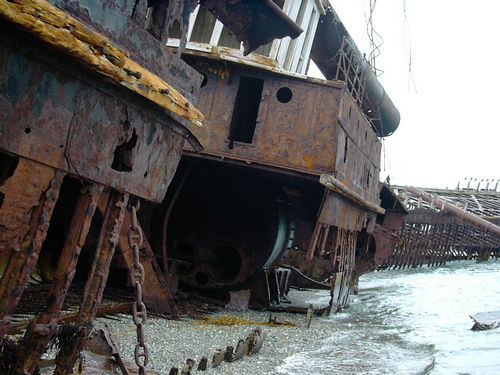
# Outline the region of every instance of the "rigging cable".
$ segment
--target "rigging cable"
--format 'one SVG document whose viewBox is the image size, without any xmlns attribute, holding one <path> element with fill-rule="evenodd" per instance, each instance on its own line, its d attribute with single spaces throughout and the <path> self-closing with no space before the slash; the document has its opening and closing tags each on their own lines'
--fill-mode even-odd
<svg viewBox="0 0 500 375">
<path fill-rule="evenodd" d="M 410 27 L 408 21 L 406 4 L 406 0 L 402 0 L 404 20 L 404 40 L 408 45 L 407 49 L 408 69 L 408 92 L 410 89 L 410 85 L 413 84 L 413 89 L 417 92 L 415 81 L 413 76 L 412 63 L 412 48 L 410 32 Z"/>
<path fill-rule="evenodd" d="M 372 68 L 378 78 L 383 72 L 382 70 L 376 68 L 376 59 L 381 53 L 380 47 L 383 45 L 384 41 L 381 35 L 374 29 L 373 24 L 373 15 L 376 6 L 377 0 L 370 0 L 370 5 L 369 16 L 367 22 L 367 32 L 370 44 L 370 52 L 368 58 L 368 62 Z"/>
</svg>

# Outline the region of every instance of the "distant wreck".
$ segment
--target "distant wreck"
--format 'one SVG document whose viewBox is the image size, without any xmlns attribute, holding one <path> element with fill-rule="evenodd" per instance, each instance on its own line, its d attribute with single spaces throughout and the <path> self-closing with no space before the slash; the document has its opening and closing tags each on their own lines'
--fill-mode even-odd
<svg viewBox="0 0 500 375">
<path fill-rule="evenodd" d="M 405 218 L 403 226 L 397 234 L 401 240 L 379 268 L 391 268 L 398 269 L 410 267 L 435 266 L 441 266 L 451 261 L 469 259 L 474 259 L 478 262 L 500 257 L 500 192 L 497 191 L 498 183 L 493 187 L 487 183 L 473 188 L 469 186 L 461 189 L 421 189 L 413 187 L 392 186 L 392 188 L 408 213 Z"/>
</svg>

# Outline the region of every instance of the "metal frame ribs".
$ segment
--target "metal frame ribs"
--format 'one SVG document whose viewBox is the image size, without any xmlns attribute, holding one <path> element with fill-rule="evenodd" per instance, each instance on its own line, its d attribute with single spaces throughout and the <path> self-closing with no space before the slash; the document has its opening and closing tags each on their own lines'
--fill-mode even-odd
<svg viewBox="0 0 500 375">
<path fill-rule="evenodd" d="M 491 191 L 459 190 L 428 190 L 432 193 L 411 187 L 395 187 L 409 211 L 403 227 L 399 233 L 402 241 L 388 257 L 382 268 L 395 268 L 420 267 L 424 265 L 433 266 L 440 266 L 452 260 L 469 259 L 475 259 L 481 261 L 487 260 L 491 257 L 498 257 L 500 252 L 500 227 L 496 226 L 500 212 L 499 193 Z M 488 207 L 487 213 L 484 207 Z M 482 217 L 477 214 L 483 213 Z"/>
</svg>

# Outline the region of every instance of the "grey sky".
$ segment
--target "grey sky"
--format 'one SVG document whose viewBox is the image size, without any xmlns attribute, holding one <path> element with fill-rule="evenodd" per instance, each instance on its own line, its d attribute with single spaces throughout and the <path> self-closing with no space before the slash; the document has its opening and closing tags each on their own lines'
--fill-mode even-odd
<svg viewBox="0 0 500 375">
<path fill-rule="evenodd" d="M 454 188 L 459 180 L 465 177 L 500 178 L 500 169 L 498 165 L 499 135 L 498 124 L 500 120 L 497 112 L 500 108 L 500 71 L 499 66 L 500 56 L 498 39 L 500 35 L 500 0 L 479 0 L 475 2 L 460 0 L 379 0 L 376 5 L 373 20 L 375 30 L 385 39 L 376 66 L 384 71 L 379 78 L 391 98 L 400 110 L 402 119 L 398 131 L 385 140 L 385 158 L 382 162 L 381 180 L 390 175 L 391 183 L 427 187 Z M 370 0 L 331 0 L 333 5 L 362 52 L 370 53 L 366 30 L 366 22 Z M 408 72 L 410 47 L 413 80 Z M 403 9 L 406 2 L 406 21 Z"/>
</svg>

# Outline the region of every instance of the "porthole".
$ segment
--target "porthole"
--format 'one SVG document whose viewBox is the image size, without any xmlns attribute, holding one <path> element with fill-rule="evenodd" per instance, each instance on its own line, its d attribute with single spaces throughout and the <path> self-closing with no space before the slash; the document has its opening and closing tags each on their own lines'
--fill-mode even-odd
<svg viewBox="0 0 500 375">
<path fill-rule="evenodd" d="M 287 103 L 291 100 L 293 95 L 291 89 L 287 87 L 281 87 L 277 92 L 277 94 L 276 95 L 278 100 L 282 103 Z"/>
</svg>

